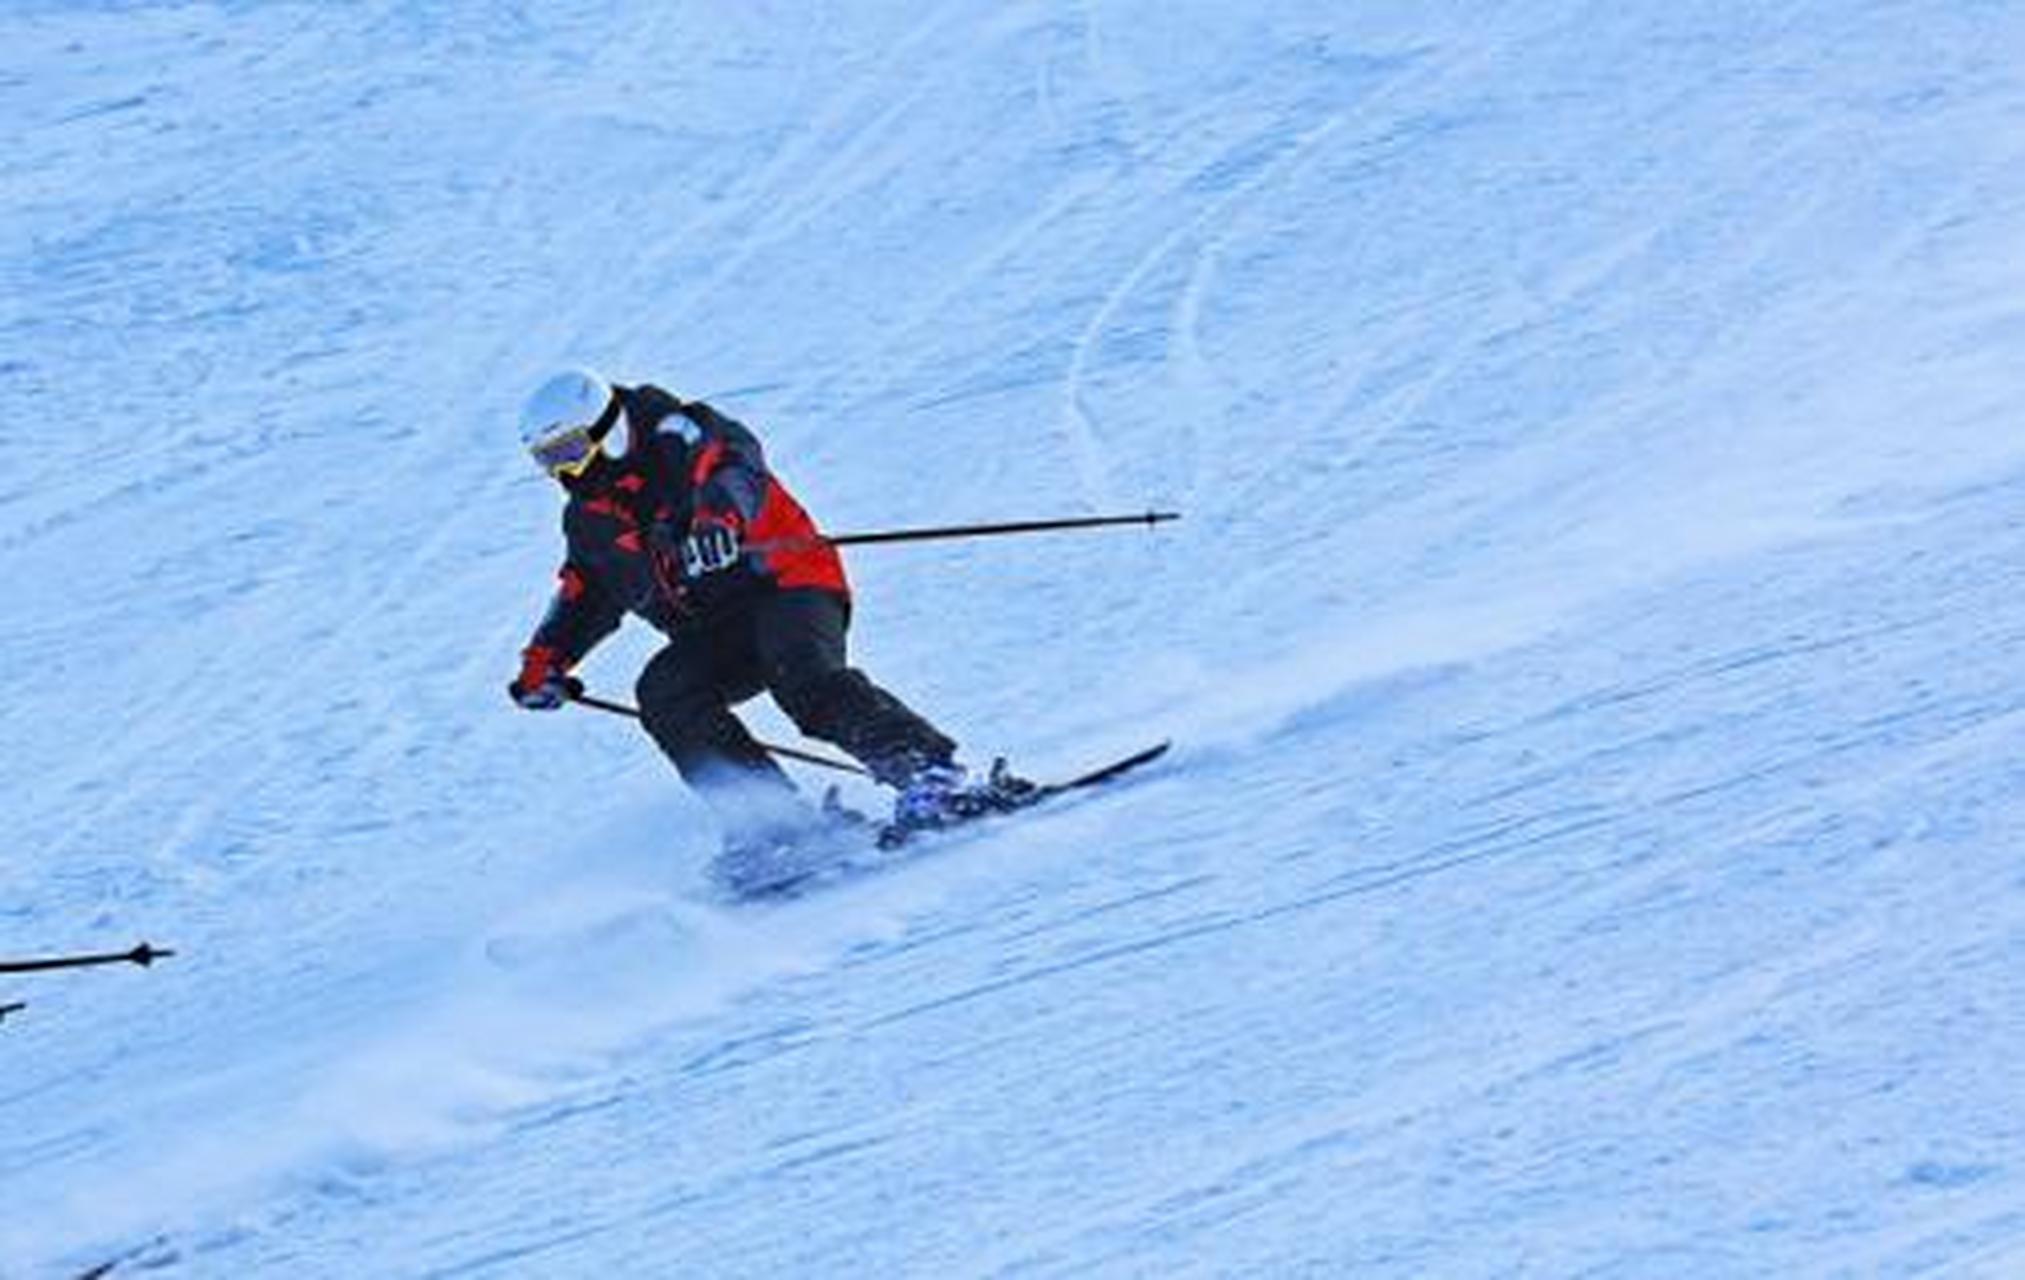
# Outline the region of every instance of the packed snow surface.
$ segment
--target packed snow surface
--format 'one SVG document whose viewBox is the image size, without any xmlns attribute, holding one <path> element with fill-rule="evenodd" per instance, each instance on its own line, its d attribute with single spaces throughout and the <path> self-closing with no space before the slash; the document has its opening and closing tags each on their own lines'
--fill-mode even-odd
<svg viewBox="0 0 2025 1280">
<path fill-rule="evenodd" d="M 172 945 L 164 965 L 0 981 L 26 1008 L 0 1026 L 0 1274 L 202 1276 L 1013 1275 L 2025 1276 L 2025 6 L 1994 0 L 1350 5 L 1342 0 L 833 3 L 10 0 L 0 11 L 0 665 L 4 665 L 0 956 Z M 854 551 L 856 658 L 965 741 L 1046 777 L 1166 736 L 1174 754 L 1133 780 L 797 903 L 735 909 L 704 892 L 709 823 L 634 726 L 586 711 L 524 715 L 501 694 L 557 566 L 557 496 L 516 447 L 513 409 L 536 380 L 572 360 L 710 400 L 760 429 L 781 472 L 829 530 L 1178 508 L 1165 528 Z M 592 689 L 623 698 L 654 637 L 635 625 L 586 664 Z"/>
</svg>

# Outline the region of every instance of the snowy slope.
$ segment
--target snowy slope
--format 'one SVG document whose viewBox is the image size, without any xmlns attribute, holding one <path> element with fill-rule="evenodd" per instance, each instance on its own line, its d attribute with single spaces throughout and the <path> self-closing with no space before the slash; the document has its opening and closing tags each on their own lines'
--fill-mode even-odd
<svg viewBox="0 0 2025 1280">
<path fill-rule="evenodd" d="M 0 1030 L 0 1275 L 484 1275 L 2025 1275 L 2025 1018 L 2025 592 L 2025 73 L 2025 11 L 2004 3 L 1595 5 L 1081 4 L 206 4 L 9 0 L 0 37 L 0 543 L 9 580 L 0 956 L 160 942 L 181 952 L 163 968 L 6 982 L 31 1007 Z M 711 398 L 763 430 L 779 467 L 831 529 L 1175 505 L 1189 518 L 1167 530 L 859 553 L 858 658 L 967 741 L 1045 772 L 1160 735 L 1182 745 L 1145 781 L 802 904 L 731 912 L 701 898 L 708 826 L 635 730 L 596 715 L 522 716 L 500 694 L 554 569 L 556 497 L 512 446 L 511 411 L 533 379 L 572 358 Z M 637 625 L 588 664 L 593 687 L 622 696 L 652 641 Z"/>
</svg>

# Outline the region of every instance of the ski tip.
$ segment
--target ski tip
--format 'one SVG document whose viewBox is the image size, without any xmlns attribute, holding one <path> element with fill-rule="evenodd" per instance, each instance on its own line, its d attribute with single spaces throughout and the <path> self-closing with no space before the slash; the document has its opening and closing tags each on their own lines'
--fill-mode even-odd
<svg viewBox="0 0 2025 1280">
<path fill-rule="evenodd" d="M 1104 783 L 1153 761 L 1166 753 L 1172 745 L 1171 740 L 1163 740 L 1137 752 L 1120 758 L 1053 788 L 1055 791 L 1080 789 Z"/>
<path fill-rule="evenodd" d="M 1119 767 L 1133 767 L 1150 762 L 1166 754 L 1172 748 L 1172 739 L 1160 741 L 1124 758 L 1117 762 Z"/>
</svg>

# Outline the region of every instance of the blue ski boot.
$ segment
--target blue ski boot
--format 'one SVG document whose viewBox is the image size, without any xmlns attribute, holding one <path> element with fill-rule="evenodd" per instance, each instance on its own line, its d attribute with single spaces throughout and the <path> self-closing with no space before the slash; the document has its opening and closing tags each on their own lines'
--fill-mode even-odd
<svg viewBox="0 0 2025 1280">
<path fill-rule="evenodd" d="M 895 800 L 892 821 L 879 833 L 880 846 L 893 849 L 918 832 L 949 827 L 990 814 L 1008 812 L 1023 807 L 1037 790 L 1036 785 L 1011 773 L 1001 758 L 983 779 L 976 778 L 962 765 L 952 762 L 935 762 L 917 768 L 900 787 Z"/>
</svg>

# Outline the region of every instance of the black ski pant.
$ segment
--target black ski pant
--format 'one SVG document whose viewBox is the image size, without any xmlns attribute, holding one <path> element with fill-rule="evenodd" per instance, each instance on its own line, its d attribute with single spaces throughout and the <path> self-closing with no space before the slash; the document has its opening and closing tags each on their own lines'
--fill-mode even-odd
<svg viewBox="0 0 2025 1280">
<path fill-rule="evenodd" d="M 771 591 L 728 604 L 679 629 L 639 676 L 637 691 L 643 724 L 686 781 L 734 827 L 774 821 L 797 806 L 793 784 L 730 709 L 766 691 L 805 735 L 832 743 L 864 764 L 879 781 L 898 787 L 924 764 L 950 761 L 956 744 L 846 661 L 848 598 L 818 588 Z"/>
</svg>

